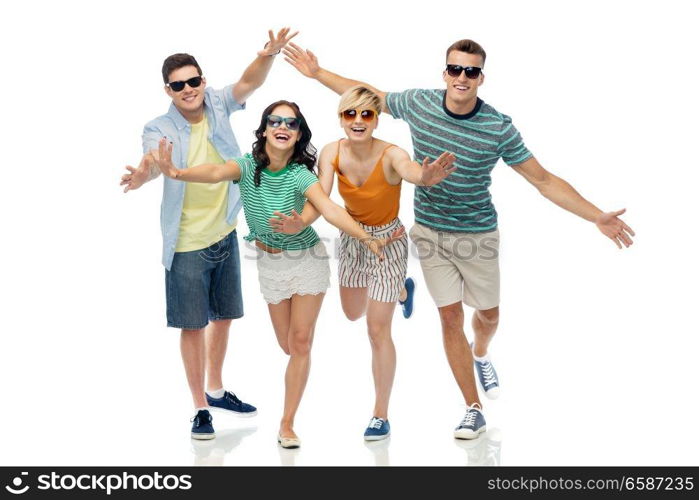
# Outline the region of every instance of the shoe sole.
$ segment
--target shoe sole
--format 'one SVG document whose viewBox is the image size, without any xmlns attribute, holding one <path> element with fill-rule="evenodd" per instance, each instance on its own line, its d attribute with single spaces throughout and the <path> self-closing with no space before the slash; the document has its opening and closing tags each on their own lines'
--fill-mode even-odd
<svg viewBox="0 0 699 500">
<path fill-rule="evenodd" d="M 364 440 L 367 441 L 379 441 L 387 438 L 390 437 L 390 432 L 385 435 L 375 436 L 364 436 Z"/>
<path fill-rule="evenodd" d="M 222 413 L 232 415 L 243 418 L 253 417 L 257 415 L 257 410 L 253 412 L 236 412 L 232 410 L 229 410 L 213 406 L 209 406 L 209 409 L 214 411 L 218 413 Z"/>
<path fill-rule="evenodd" d="M 484 391 L 485 394 L 487 398 L 491 400 L 495 400 L 499 398 L 500 394 L 499 387 L 495 393 L 493 389 L 492 389 L 489 391 Z"/>
<path fill-rule="evenodd" d="M 476 439 L 481 433 L 486 432 L 486 426 L 482 427 L 476 431 L 474 431 L 470 434 L 466 435 L 460 435 L 456 433 L 459 431 L 455 431 L 454 436 L 454 438 L 462 440 L 467 440 Z"/>
<path fill-rule="evenodd" d="M 300 448 L 300 443 L 286 444 L 283 443 L 281 439 L 277 439 L 278 443 L 282 448 L 287 449 L 296 449 Z"/>
<path fill-rule="evenodd" d="M 207 440 L 214 439 L 215 437 L 215 432 L 214 434 L 210 434 L 192 433 L 190 438 L 197 440 Z"/>
</svg>

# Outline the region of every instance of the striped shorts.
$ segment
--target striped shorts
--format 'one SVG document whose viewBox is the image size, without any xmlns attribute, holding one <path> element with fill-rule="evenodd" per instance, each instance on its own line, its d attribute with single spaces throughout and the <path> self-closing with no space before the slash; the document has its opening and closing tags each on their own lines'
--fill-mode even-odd
<svg viewBox="0 0 699 500">
<path fill-rule="evenodd" d="M 404 285 L 407 271 L 408 249 L 408 242 L 405 236 L 384 248 L 384 258 L 382 262 L 363 244 L 359 240 L 341 232 L 341 238 L 339 260 L 339 278 L 340 286 L 354 288 L 368 288 L 368 298 L 381 302 L 397 302 Z M 377 226 L 370 226 L 357 222 L 369 235 L 380 238 L 386 237 L 395 230 L 403 226 L 401 221 L 397 218 L 388 224 Z"/>
</svg>

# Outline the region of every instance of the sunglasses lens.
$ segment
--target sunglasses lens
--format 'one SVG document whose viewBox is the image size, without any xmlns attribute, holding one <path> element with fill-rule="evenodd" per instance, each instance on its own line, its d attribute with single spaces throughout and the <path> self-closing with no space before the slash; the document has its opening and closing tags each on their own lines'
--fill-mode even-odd
<svg viewBox="0 0 699 500">
<path fill-rule="evenodd" d="M 481 68 L 477 67 L 466 67 L 464 69 L 466 77 L 470 79 L 477 79 L 481 72 Z"/>
<path fill-rule="evenodd" d="M 461 73 L 463 68 L 459 65 L 447 65 L 447 72 L 450 77 L 456 77 L 460 76 Z"/>
<path fill-rule="evenodd" d="M 168 84 L 172 91 L 179 92 L 183 90 L 185 86 L 185 82 L 181 81 L 174 81 L 176 82 L 171 82 Z"/>
<path fill-rule="evenodd" d="M 195 88 L 199 86 L 202 82 L 202 77 L 198 76 L 190 79 L 186 82 L 191 88 Z"/>
<path fill-rule="evenodd" d="M 267 125 L 273 128 L 278 128 L 281 123 L 281 117 L 279 117 L 275 115 L 271 115 L 267 117 Z"/>
<path fill-rule="evenodd" d="M 356 110 L 352 109 L 348 110 L 343 111 L 342 115 L 344 119 L 350 121 L 355 119 L 356 115 Z"/>
<path fill-rule="evenodd" d="M 363 110 L 361 113 L 361 117 L 363 121 L 367 121 L 368 122 L 374 119 L 375 113 L 373 110 Z"/>
</svg>

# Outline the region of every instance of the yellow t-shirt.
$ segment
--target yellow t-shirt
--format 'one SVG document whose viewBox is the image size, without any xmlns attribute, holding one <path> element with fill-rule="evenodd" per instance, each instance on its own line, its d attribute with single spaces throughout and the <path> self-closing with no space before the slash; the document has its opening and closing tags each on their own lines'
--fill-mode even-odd
<svg viewBox="0 0 699 500">
<path fill-rule="evenodd" d="M 235 228 L 237 220 L 233 220 L 233 225 L 229 225 L 226 221 L 229 181 L 223 181 L 215 184 L 187 182 L 179 230 L 179 235 L 175 251 L 182 252 L 200 250 L 208 247 L 222 240 Z M 187 162 L 187 167 L 203 164 L 221 164 L 225 162 L 208 139 L 209 126 L 205 115 L 203 120 L 196 124 L 192 124 Z"/>
</svg>

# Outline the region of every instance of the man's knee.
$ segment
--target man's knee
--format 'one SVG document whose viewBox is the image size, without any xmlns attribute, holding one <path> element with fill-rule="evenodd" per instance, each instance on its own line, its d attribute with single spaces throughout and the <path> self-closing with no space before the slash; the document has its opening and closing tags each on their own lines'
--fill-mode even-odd
<svg viewBox="0 0 699 500">
<path fill-rule="evenodd" d="M 499 307 L 496 307 L 488 309 L 482 310 L 476 310 L 475 313 L 476 316 L 483 324 L 491 326 L 497 325 L 499 318 Z"/>
<path fill-rule="evenodd" d="M 448 306 L 440 307 L 439 310 L 440 317 L 443 329 L 445 333 L 456 330 L 461 331 L 464 325 L 464 315 L 461 303 L 456 303 Z"/>
</svg>

